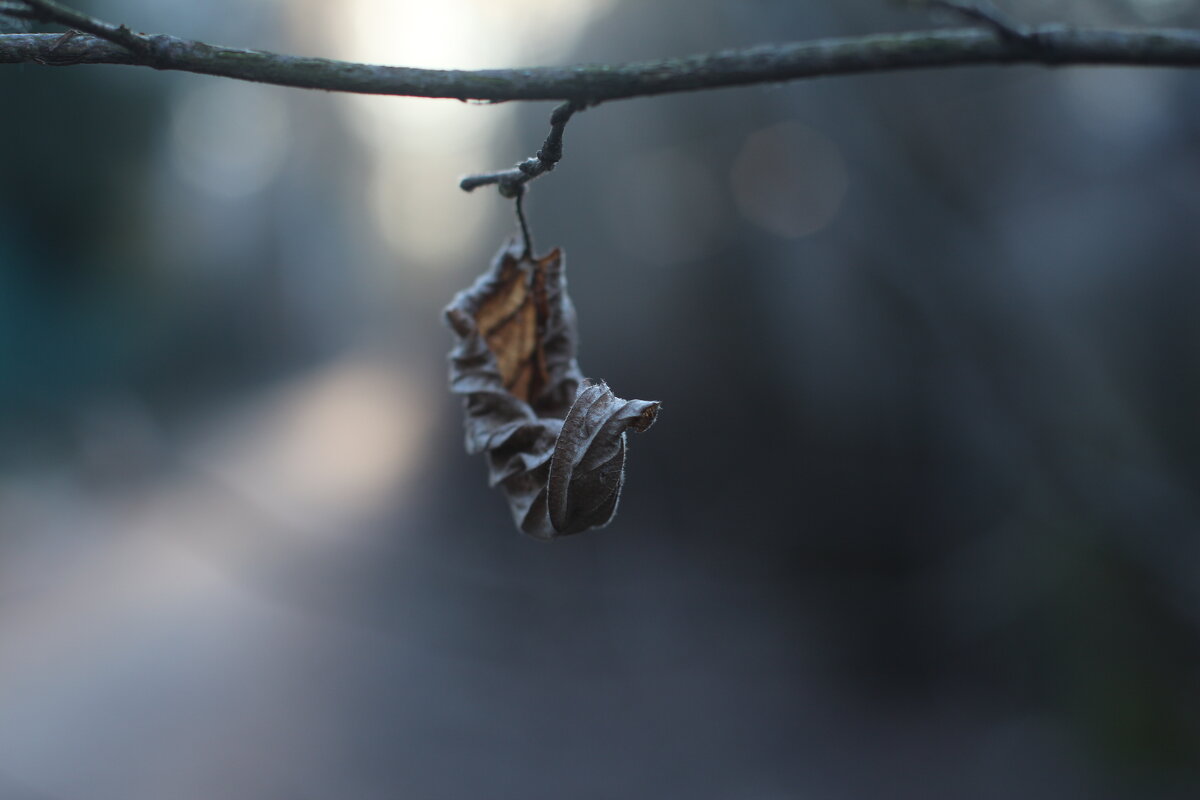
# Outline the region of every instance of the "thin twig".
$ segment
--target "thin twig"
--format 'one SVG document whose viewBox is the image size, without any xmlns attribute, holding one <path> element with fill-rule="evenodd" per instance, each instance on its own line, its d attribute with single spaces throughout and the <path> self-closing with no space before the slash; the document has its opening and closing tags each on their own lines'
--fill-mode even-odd
<svg viewBox="0 0 1200 800">
<path fill-rule="evenodd" d="M 925 68 L 988 64 L 1097 65 L 1200 67 L 1200 32 L 1188 30 L 1110 30 L 1039 26 L 1027 32 L 1036 38 L 1037 47 L 995 35 L 992 31 L 961 29 L 864 36 L 769 45 L 646 62 L 478 71 L 416 69 L 345 62 L 215 46 L 163 34 L 144 36 L 153 47 L 144 55 L 93 36 L 80 36 L 60 48 L 58 55 L 81 64 L 125 64 L 191 72 L 271 84 L 331 91 L 492 101 L 577 99 L 592 105 L 602 101 L 757 84 L 771 84 L 808 78 Z M 37 63 L 61 39 L 58 34 L 0 34 L 0 63 Z"/>
<path fill-rule="evenodd" d="M 995 31 L 1000 37 L 1008 41 L 1029 43 L 1036 40 L 1031 31 L 1008 16 L 988 0 L 928 0 L 929 5 L 945 9 L 969 20 L 981 23 Z"/>
<path fill-rule="evenodd" d="M 583 103 L 568 101 L 555 108 L 550 117 L 551 129 L 542 146 L 534 156 L 518 163 L 514 168 L 464 177 L 460 182 L 460 188 L 469 192 L 482 186 L 496 184 L 501 196 L 520 199 L 528 182 L 552 170 L 563 156 L 563 135 L 567 124 L 573 115 L 585 107 Z"/>
<path fill-rule="evenodd" d="M 11 2 L 0 2 L 0 17 L 5 17 L 24 20 L 36 20 L 37 17 L 24 2 L 15 1 Z"/>
<path fill-rule="evenodd" d="M 84 32 L 122 47 L 142 56 L 150 55 L 153 46 L 147 37 L 133 32 L 126 25 L 113 25 L 57 3 L 52 0 L 16 0 L 17 4 L 25 6 L 24 11 L 8 4 L 0 12 L 9 16 L 37 21 L 62 24 L 73 30 Z"/>
</svg>

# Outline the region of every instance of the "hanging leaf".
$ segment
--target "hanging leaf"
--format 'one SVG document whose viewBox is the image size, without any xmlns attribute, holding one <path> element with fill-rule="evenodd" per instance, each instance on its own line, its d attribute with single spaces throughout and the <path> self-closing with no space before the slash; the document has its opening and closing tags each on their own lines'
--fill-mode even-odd
<svg viewBox="0 0 1200 800">
<path fill-rule="evenodd" d="M 644 431 L 654 422 L 660 403 L 616 398 L 604 383 L 584 379 L 575 360 L 577 318 L 566 291 L 562 252 L 556 249 L 540 259 L 525 257 L 520 242 L 514 238 L 501 247 L 491 266 L 470 288 L 458 293 L 444 313 L 458 340 L 450 355 L 450 390 L 465 397 L 466 450 L 486 455 L 491 485 L 505 489 L 517 526 L 526 534 L 546 540 L 607 525 L 615 514 L 623 482 L 627 430 Z"/>
</svg>

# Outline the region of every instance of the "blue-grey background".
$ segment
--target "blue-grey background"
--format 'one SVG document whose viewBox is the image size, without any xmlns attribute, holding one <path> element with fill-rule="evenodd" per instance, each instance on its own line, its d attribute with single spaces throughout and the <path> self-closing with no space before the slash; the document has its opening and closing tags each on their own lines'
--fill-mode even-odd
<svg viewBox="0 0 1200 800">
<path fill-rule="evenodd" d="M 4 800 L 183 800 L 215 798 L 1190 798 L 1200 791 L 1200 270 L 1200 75 L 1185 70 L 977 68 L 839 78 L 611 103 L 580 114 L 567 129 L 565 161 L 532 187 L 528 207 L 539 249 L 563 246 L 582 332 L 581 367 L 625 396 L 664 401 L 656 428 L 631 439 L 626 497 L 611 528 L 547 545 L 519 536 L 480 462 L 463 454 L 458 403 L 445 391 L 443 304 L 481 270 L 513 226 L 511 206 L 491 192 L 459 193 L 461 174 L 507 166 L 538 148 L 551 106 L 342 96 L 121 67 L 0 69 L 0 796 Z M 477 67 L 644 59 L 775 41 L 919 28 L 947 21 L 870 0 L 794 3 L 777 0 L 215 1 L 113 0 L 86 6 L 107 19 L 224 44 L 419 66 Z M 1030 22 L 1200 26 L 1197 4 L 1186 0 L 1011 1 L 1004 8 Z"/>
</svg>

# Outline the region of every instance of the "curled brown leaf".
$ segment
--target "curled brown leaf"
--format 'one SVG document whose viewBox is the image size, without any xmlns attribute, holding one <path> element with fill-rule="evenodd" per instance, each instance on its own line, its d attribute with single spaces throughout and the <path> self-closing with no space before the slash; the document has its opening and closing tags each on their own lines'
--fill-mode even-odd
<svg viewBox="0 0 1200 800">
<path fill-rule="evenodd" d="M 450 355 L 450 390 L 465 397 L 466 451 L 486 454 L 491 485 L 504 488 L 518 528 L 535 538 L 550 539 L 607 525 L 614 516 L 623 483 L 627 430 L 644 431 L 654 423 L 660 403 L 617 398 L 605 384 L 584 379 L 575 359 L 577 319 L 566 289 L 563 255 L 558 249 L 539 259 L 527 258 L 515 238 L 501 247 L 490 268 L 471 287 L 458 293 L 444 313 L 458 340 Z"/>
</svg>

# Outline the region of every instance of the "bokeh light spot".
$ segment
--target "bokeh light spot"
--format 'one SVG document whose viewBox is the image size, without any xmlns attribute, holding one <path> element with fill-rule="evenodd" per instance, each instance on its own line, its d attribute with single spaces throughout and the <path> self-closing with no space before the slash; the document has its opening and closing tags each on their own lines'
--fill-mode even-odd
<svg viewBox="0 0 1200 800">
<path fill-rule="evenodd" d="M 761 228 L 786 238 L 797 238 L 815 233 L 830 224 L 840 208 L 848 187 L 848 178 L 845 162 L 837 145 L 818 131 L 797 122 L 786 122 L 756 132 L 748 136 L 731 170 L 731 184 L 739 210 L 745 218 Z"/>
</svg>

